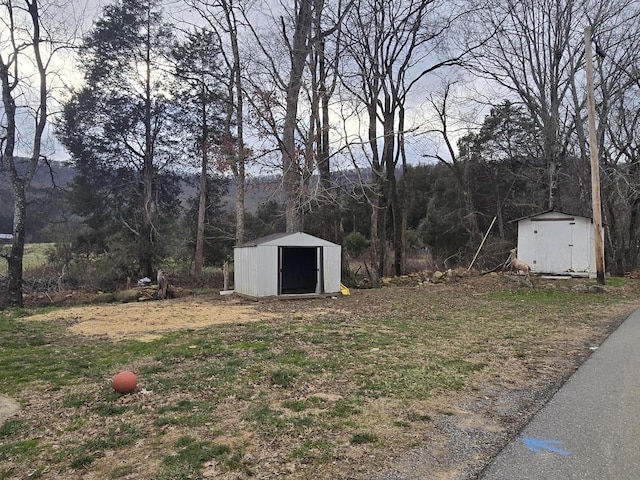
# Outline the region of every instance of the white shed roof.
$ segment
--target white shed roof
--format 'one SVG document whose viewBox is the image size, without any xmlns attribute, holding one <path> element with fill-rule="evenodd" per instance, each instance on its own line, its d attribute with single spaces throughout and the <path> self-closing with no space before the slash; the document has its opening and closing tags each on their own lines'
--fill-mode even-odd
<svg viewBox="0 0 640 480">
<path fill-rule="evenodd" d="M 319 246 L 328 247 L 338 247 L 338 245 L 323 239 L 301 232 L 294 232 L 292 233 L 276 233 L 247 242 L 239 246 L 240 248 L 245 247 L 270 246 L 306 246 L 315 247 Z"/>
<path fill-rule="evenodd" d="M 591 219 L 591 217 L 586 217 L 586 216 L 568 212 L 566 212 L 554 209 L 551 209 L 543 211 L 537 213 L 518 218 L 509 221 L 509 223 L 516 223 L 522 220 L 531 219 L 545 215 L 550 214 L 556 214 L 561 216 L 574 217 L 586 218 Z"/>
</svg>

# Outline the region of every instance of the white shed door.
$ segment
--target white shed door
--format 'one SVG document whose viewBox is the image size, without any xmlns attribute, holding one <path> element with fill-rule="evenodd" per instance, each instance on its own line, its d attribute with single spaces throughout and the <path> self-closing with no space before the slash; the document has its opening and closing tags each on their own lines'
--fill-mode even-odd
<svg viewBox="0 0 640 480">
<path fill-rule="evenodd" d="M 563 273 L 569 271 L 572 266 L 573 232 L 574 222 L 560 221 L 537 221 L 534 228 L 535 248 L 535 261 L 532 267 L 534 271 L 542 273 Z"/>
</svg>

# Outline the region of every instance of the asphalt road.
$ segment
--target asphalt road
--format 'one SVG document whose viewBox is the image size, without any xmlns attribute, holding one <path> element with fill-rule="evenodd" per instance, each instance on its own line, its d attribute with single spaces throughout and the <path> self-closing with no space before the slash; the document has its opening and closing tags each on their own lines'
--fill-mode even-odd
<svg viewBox="0 0 640 480">
<path fill-rule="evenodd" d="M 631 315 L 590 357 L 521 432 L 478 478 L 482 480 L 636 480 L 640 479 L 640 309 Z"/>
</svg>

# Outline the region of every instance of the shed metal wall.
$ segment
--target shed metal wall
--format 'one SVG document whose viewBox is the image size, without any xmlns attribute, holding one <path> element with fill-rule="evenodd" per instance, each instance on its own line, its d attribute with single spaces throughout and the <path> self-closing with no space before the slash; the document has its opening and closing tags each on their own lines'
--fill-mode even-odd
<svg viewBox="0 0 640 480">
<path fill-rule="evenodd" d="M 258 285 L 256 296 L 260 297 L 265 296 L 273 296 L 278 295 L 278 288 L 279 280 L 278 249 L 278 245 L 260 245 L 258 248 L 258 265 L 259 263 L 258 273 L 255 280 Z"/>
<path fill-rule="evenodd" d="M 258 247 L 234 248 L 234 289 L 236 292 L 252 296 L 257 296 L 258 288 L 258 282 L 253 280 L 258 276 L 258 269 L 259 265 L 257 260 L 258 256 Z"/>
<path fill-rule="evenodd" d="M 590 276 L 595 275 L 595 258 L 594 231 L 591 219 L 584 217 L 570 215 L 558 212 L 549 212 L 521 220 L 518 223 L 518 258 L 530 265 L 533 272 L 549 274 L 586 273 Z"/>
<path fill-rule="evenodd" d="M 234 249 L 234 290 L 239 293 L 256 297 L 278 295 L 278 246 L 259 245 L 257 246 L 243 247 Z"/>
</svg>

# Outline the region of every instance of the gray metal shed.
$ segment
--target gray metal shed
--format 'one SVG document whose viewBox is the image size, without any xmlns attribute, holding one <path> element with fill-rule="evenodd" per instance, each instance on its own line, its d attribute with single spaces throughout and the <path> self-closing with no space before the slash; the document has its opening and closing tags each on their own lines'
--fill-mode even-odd
<svg viewBox="0 0 640 480">
<path fill-rule="evenodd" d="M 517 257 L 528 264 L 531 268 L 533 273 L 540 274 L 596 276 L 595 255 L 595 233 L 592 218 L 551 210 L 515 220 L 518 226 Z"/>
<path fill-rule="evenodd" d="M 341 269 L 341 246 L 302 232 L 294 233 L 278 233 L 254 240 L 234 248 L 234 291 L 239 294 L 256 297 L 295 295 L 309 295 L 336 294 L 340 292 Z"/>
</svg>

